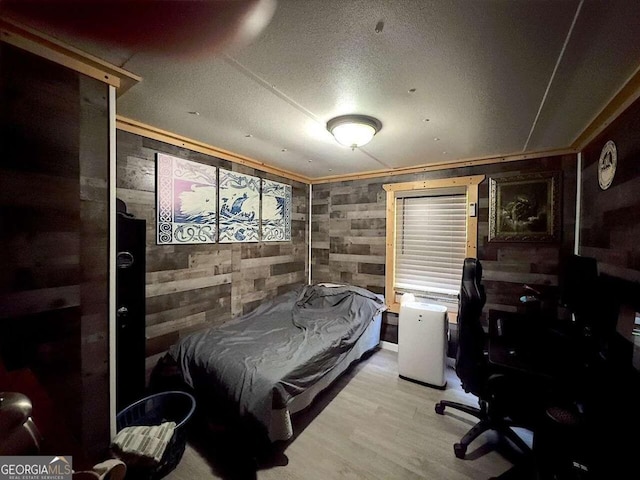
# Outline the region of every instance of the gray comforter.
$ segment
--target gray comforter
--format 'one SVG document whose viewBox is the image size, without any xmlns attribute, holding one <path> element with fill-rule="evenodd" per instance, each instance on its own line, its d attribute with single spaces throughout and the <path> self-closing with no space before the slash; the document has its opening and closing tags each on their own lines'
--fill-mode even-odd
<svg viewBox="0 0 640 480">
<path fill-rule="evenodd" d="M 360 337 L 374 317 L 385 308 L 384 304 L 373 292 L 353 286 L 329 287 L 313 285 L 300 287 L 263 304 L 250 313 L 223 325 L 190 335 L 172 347 L 169 353 L 179 365 L 184 381 L 198 392 L 223 396 L 237 404 L 241 415 L 251 415 L 269 430 L 271 407 L 284 408 L 290 399 L 304 391 L 337 365 Z"/>
</svg>

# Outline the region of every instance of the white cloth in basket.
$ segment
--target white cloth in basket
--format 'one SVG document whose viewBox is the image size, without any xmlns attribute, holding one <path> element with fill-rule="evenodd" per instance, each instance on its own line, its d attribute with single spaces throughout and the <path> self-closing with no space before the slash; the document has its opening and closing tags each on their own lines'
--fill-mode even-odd
<svg viewBox="0 0 640 480">
<path fill-rule="evenodd" d="M 165 422 L 160 425 L 154 426 L 138 426 L 126 427 L 119 431 L 112 443 L 111 448 L 115 455 L 129 465 L 144 465 L 151 466 L 159 464 L 166 448 L 173 435 L 176 426 L 176 422 Z"/>
</svg>

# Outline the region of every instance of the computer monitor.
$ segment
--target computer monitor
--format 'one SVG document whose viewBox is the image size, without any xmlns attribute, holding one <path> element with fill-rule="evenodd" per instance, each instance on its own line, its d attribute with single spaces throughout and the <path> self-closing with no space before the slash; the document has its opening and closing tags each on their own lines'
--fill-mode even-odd
<svg viewBox="0 0 640 480">
<path fill-rule="evenodd" d="M 560 285 L 560 303 L 577 316 L 589 311 L 599 295 L 598 288 L 598 271 L 597 262 L 595 258 L 573 254 L 564 258 L 561 264 L 561 271 L 559 281 Z"/>
<path fill-rule="evenodd" d="M 577 334 L 584 338 L 587 348 L 595 353 L 600 352 L 605 349 L 615 329 L 620 304 L 617 296 L 616 287 L 609 277 L 599 274 L 597 260 L 591 257 L 572 254 L 563 259 L 559 281 L 560 287 L 560 303 L 571 312 L 573 325 Z"/>
</svg>

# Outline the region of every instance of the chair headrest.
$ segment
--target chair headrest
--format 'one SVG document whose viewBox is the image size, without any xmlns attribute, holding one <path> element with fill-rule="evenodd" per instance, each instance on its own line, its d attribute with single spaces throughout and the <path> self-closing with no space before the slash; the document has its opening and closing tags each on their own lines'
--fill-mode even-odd
<svg viewBox="0 0 640 480">
<path fill-rule="evenodd" d="M 481 264 L 479 260 L 475 258 L 465 258 L 463 268 L 463 281 L 471 281 L 480 282 L 482 278 L 482 268 Z"/>
</svg>

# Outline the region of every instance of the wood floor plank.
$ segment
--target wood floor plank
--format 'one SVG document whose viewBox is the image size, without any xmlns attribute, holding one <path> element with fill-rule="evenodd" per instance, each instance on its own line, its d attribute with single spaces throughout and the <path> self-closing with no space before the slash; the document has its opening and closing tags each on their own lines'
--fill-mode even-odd
<svg viewBox="0 0 640 480">
<path fill-rule="evenodd" d="M 284 449 L 280 465 L 251 471 L 245 475 L 221 473 L 217 467 L 215 452 L 205 452 L 189 443 L 181 463 L 166 479 L 171 480 L 242 478 L 265 480 L 337 480 L 404 479 L 411 480 L 428 479 L 467 480 L 484 479 L 501 474 L 512 465 L 495 446 L 496 437 L 490 433 L 473 442 L 468 454 L 471 458 L 462 460 L 454 457 L 453 446 L 476 421 L 466 414 L 447 410 L 445 415 L 437 415 L 433 409 L 436 402 L 444 398 L 474 404 L 475 398 L 461 390 L 458 380 L 452 368 L 447 368 L 447 390 L 438 390 L 400 379 L 397 372 L 397 353 L 381 349 L 353 367 L 317 398 L 310 408 L 294 417 L 294 425 L 297 435 Z"/>
</svg>

